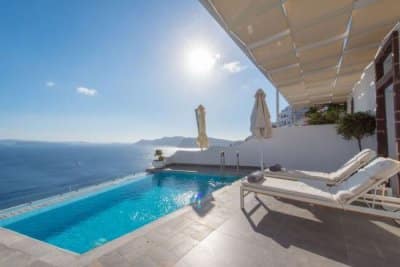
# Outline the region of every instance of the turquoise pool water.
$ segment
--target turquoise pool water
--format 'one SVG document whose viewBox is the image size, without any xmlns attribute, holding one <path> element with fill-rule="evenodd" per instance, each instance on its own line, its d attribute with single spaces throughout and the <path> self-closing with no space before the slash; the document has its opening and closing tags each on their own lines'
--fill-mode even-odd
<svg viewBox="0 0 400 267">
<path fill-rule="evenodd" d="M 195 173 L 177 172 L 162 172 L 155 174 L 147 174 L 125 183 L 79 199 L 74 199 L 43 210 L 34 211 L 27 214 L 0 222 L 0 226 L 26 235 L 31 237 L 77 253 L 83 253 L 141 227 L 157 219 L 182 207 L 199 201 L 214 191 L 238 179 L 238 177 L 230 176 L 221 176 Z"/>
</svg>

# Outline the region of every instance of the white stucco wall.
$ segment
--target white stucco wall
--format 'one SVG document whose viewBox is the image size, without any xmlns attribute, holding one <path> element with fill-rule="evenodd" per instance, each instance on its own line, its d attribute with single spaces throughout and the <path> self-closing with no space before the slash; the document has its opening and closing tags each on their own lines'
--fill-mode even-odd
<svg viewBox="0 0 400 267">
<path fill-rule="evenodd" d="M 364 70 L 359 81 L 355 85 L 353 89 L 352 94 L 354 101 L 354 112 L 365 111 L 369 111 L 375 114 L 376 110 L 376 99 L 375 76 L 375 67 L 372 61 Z"/>
<path fill-rule="evenodd" d="M 336 169 L 359 151 L 356 141 L 348 141 L 337 135 L 336 130 L 334 125 L 316 125 L 312 126 L 277 128 L 273 128 L 273 137 L 262 141 L 254 139 L 241 143 L 235 146 L 222 148 L 216 147 L 212 147 L 205 151 L 178 151 L 167 161 L 171 163 L 219 165 L 220 161 L 220 152 L 225 150 L 226 165 L 236 165 L 236 150 L 240 155 L 240 165 L 247 166 L 260 166 L 260 152 L 264 150 L 264 162 L 266 167 L 278 163 L 286 168 L 311 170 L 332 171 Z M 373 136 L 363 140 L 363 147 L 369 147 L 376 150 L 376 138 Z"/>
<path fill-rule="evenodd" d="M 375 75 L 375 70 L 374 61 L 371 61 L 371 63 L 367 65 L 362 74 L 359 81 L 354 85 L 352 92 L 352 96 L 354 100 L 354 111 L 370 111 L 374 113 L 376 112 L 376 98 Z M 386 40 L 390 35 L 392 31 L 390 31 L 381 42 L 380 46 L 377 50 L 376 54 L 377 56 Z M 384 64 L 384 70 L 386 71 L 391 64 L 391 57 L 388 57 Z M 400 23 L 397 23 L 393 29 L 394 30 L 400 31 Z"/>
</svg>

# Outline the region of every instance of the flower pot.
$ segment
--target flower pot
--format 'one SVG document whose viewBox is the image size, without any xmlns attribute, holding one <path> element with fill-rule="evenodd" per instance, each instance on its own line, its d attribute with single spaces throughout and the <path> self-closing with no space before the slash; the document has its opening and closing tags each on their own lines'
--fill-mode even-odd
<svg viewBox="0 0 400 267">
<path fill-rule="evenodd" d="M 165 160 L 153 160 L 152 164 L 154 168 L 162 168 L 164 167 L 166 163 Z"/>
</svg>

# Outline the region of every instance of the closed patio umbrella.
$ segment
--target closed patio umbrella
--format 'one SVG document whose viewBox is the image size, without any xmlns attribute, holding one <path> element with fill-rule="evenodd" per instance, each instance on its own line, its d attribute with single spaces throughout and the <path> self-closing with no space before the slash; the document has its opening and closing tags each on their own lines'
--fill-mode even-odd
<svg viewBox="0 0 400 267">
<path fill-rule="evenodd" d="M 265 99 L 266 95 L 262 89 L 258 89 L 255 96 L 255 102 L 251 116 L 251 125 L 250 129 L 253 136 L 260 140 L 272 137 L 272 127 L 270 119 L 270 115 Z M 263 150 L 261 145 L 260 147 L 261 151 L 260 152 L 260 167 L 262 171 L 264 169 L 263 162 Z"/>
<path fill-rule="evenodd" d="M 197 109 L 195 109 L 196 118 L 198 130 L 197 144 L 201 149 L 202 150 L 208 147 L 208 138 L 206 134 L 206 130 L 205 113 L 205 108 L 201 105 L 199 105 Z"/>
<path fill-rule="evenodd" d="M 255 102 L 251 116 L 251 125 L 250 129 L 252 133 L 252 135 L 258 138 L 270 138 L 272 135 L 272 128 L 270 119 L 270 115 L 265 99 L 266 95 L 262 89 L 258 89 L 255 96 Z"/>
</svg>

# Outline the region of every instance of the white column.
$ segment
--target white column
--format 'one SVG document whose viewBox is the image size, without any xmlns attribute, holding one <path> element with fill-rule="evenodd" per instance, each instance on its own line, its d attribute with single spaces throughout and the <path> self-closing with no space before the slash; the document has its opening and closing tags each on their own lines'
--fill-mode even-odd
<svg viewBox="0 0 400 267">
<path fill-rule="evenodd" d="M 295 116 L 295 113 L 296 111 L 294 107 L 292 105 L 291 110 L 291 125 L 292 127 L 295 123 L 295 118 L 296 120 Z"/>
<path fill-rule="evenodd" d="M 279 111 L 279 92 L 277 88 L 276 89 L 276 123 L 278 123 L 279 113 L 280 109 Z"/>
</svg>

